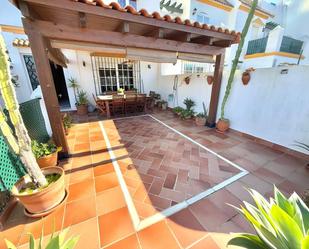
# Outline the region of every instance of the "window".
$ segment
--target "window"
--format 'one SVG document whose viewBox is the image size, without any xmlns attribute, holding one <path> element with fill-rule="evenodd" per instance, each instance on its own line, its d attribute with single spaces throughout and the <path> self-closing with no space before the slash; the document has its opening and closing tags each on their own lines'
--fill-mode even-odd
<svg viewBox="0 0 309 249">
<path fill-rule="evenodd" d="M 118 0 L 118 3 L 123 7 L 127 6 L 126 5 L 126 0 Z"/>
<path fill-rule="evenodd" d="M 137 4 L 136 0 L 130 0 L 129 3 L 130 5 L 136 9 L 137 9 Z"/>
<path fill-rule="evenodd" d="M 128 90 L 135 88 L 140 85 L 140 69 L 139 62 L 135 61 L 130 61 L 126 59 L 122 58 L 114 58 L 106 57 L 92 56 L 93 73 L 94 75 L 97 94 L 102 94 L 107 91 L 117 91 L 117 89 L 122 88 Z"/>
<path fill-rule="evenodd" d="M 189 74 L 196 73 L 201 74 L 199 73 L 213 72 L 214 68 L 213 63 L 202 63 L 196 62 L 182 61 L 182 73 Z"/>
<path fill-rule="evenodd" d="M 23 55 L 23 56 L 27 70 L 31 85 L 33 90 L 35 90 L 39 84 L 39 82 L 35 65 L 34 60 L 32 55 Z"/>
<path fill-rule="evenodd" d="M 197 15 L 197 20 L 199 23 L 203 23 L 204 25 L 204 23 L 208 24 L 210 21 L 209 16 L 204 12 L 199 12 Z"/>
</svg>

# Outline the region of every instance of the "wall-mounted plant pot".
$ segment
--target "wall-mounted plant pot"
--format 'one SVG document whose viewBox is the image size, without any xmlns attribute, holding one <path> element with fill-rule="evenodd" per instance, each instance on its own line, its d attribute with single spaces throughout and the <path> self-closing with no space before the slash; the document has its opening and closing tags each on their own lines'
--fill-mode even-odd
<svg viewBox="0 0 309 249">
<path fill-rule="evenodd" d="M 251 78 L 250 73 L 251 72 L 247 72 L 247 71 L 243 73 L 242 76 L 242 81 L 244 85 L 248 85 L 249 82 Z"/>
<path fill-rule="evenodd" d="M 214 77 L 212 76 L 207 76 L 207 82 L 210 86 L 213 82 L 214 80 Z"/>
<path fill-rule="evenodd" d="M 186 76 L 184 80 L 187 85 L 190 83 L 191 77 L 187 76 L 187 78 Z"/>
<path fill-rule="evenodd" d="M 80 115 L 87 115 L 88 113 L 88 105 L 80 105 L 76 106 L 77 110 L 77 114 Z"/>
<path fill-rule="evenodd" d="M 229 128 L 230 127 L 230 123 L 228 119 L 219 119 L 216 125 L 216 130 L 221 133 L 225 133 Z"/>
</svg>

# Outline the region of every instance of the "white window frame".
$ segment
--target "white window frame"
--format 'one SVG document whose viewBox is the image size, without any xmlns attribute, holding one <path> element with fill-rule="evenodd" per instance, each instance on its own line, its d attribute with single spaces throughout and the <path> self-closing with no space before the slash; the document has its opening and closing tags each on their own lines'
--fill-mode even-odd
<svg viewBox="0 0 309 249">
<path fill-rule="evenodd" d="M 202 12 L 198 12 L 196 18 L 197 21 L 203 24 L 208 24 L 210 23 L 210 19 L 209 15 L 205 12 L 201 11 Z M 200 22 L 199 17 L 202 17 L 203 20 L 201 21 Z"/>
</svg>

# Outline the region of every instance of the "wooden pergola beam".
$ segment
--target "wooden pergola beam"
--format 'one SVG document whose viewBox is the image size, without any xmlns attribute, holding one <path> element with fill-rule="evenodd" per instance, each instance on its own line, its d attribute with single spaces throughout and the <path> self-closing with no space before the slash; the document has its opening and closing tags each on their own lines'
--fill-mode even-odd
<svg viewBox="0 0 309 249">
<path fill-rule="evenodd" d="M 41 88 L 45 103 L 51 126 L 53 135 L 53 139 L 57 146 L 62 146 L 62 156 L 67 156 L 69 153 L 69 149 L 64 130 L 63 123 L 57 96 L 54 83 L 49 61 L 47 53 L 48 51 L 44 38 L 39 32 L 32 27 L 28 25 L 24 25 L 24 30 L 27 35 L 30 42 L 30 45 L 35 62 L 36 67 Z"/>
<path fill-rule="evenodd" d="M 103 8 L 98 6 L 94 6 L 78 2 L 71 1 L 53 0 L 54 1 L 46 0 L 24 0 L 27 2 L 33 4 L 44 6 L 57 8 L 64 9 L 77 12 L 83 12 L 99 16 L 120 20 L 135 23 L 142 24 L 154 27 L 162 28 L 189 33 L 195 34 L 227 40 L 235 41 L 235 36 L 233 35 L 210 30 L 207 30 L 186 25 L 183 25 L 162 20 L 135 15 L 125 12 L 121 12 L 117 10 Z"/>
<path fill-rule="evenodd" d="M 25 27 L 29 26 L 39 31 L 42 35 L 51 39 L 75 41 L 92 42 L 102 44 L 107 44 L 124 47 L 137 47 L 147 49 L 170 51 L 178 52 L 179 51 L 187 53 L 213 55 L 221 54 L 224 49 L 220 47 L 185 42 L 163 39 L 156 39 L 152 37 L 147 37 L 128 33 L 124 34 L 119 32 L 87 29 L 69 27 L 65 25 L 50 23 L 52 22 L 24 19 L 23 23 Z"/>
<path fill-rule="evenodd" d="M 164 29 L 162 28 L 157 28 L 153 29 L 149 31 L 147 31 L 146 33 L 142 34 L 147 37 L 162 38 L 163 40 L 164 36 Z"/>
<path fill-rule="evenodd" d="M 123 33 L 129 33 L 130 29 L 129 24 L 128 22 L 121 22 L 121 23 L 117 28 L 115 31 Z"/>
<path fill-rule="evenodd" d="M 218 108 L 219 97 L 221 86 L 222 77 L 224 66 L 224 62 L 225 54 L 223 53 L 221 54 L 216 56 L 215 68 L 214 75 L 214 81 L 212 87 L 211 97 L 209 109 L 209 112 L 206 124 L 209 127 L 215 127 L 216 121 L 217 110 Z"/>
</svg>

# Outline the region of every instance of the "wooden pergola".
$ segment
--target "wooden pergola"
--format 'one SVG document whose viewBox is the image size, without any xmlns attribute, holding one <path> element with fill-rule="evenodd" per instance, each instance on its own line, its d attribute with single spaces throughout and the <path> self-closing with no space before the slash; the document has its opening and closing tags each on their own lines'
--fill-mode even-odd
<svg viewBox="0 0 309 249">
<path fill-rule="evenodd" d="M 54 139 L 57 145 L 61 145 L 63 149 L 63 154 L 67 155 L 69 151 L 62 122 L 60 109 L 49 63 L 49 57 L 61 65 L 65 66 L 67 62 L 61 52 L 52 46 L 52 42 L 63 42 L 67 44 L 94 46 L 109 45 L 124 48 L 136 48 L 199 55 L 216 56 L 214 78 L 208 119 L 207 124 L 212 127 L 215 123 L 224 61 L 225 48 L 234 43 L 238 43 L 240 39 L 240 33 L 196 22 L 192 23 L 188 20 L 182 20 L 178 17 L 174 19 L 167 15 L 163 17 L 157 12 L 150 14 L 144 9 L 137 11 L 131 6 L 123 8 L 117 3 L 105 4 L 103 0 L 15 0 L 14 4 L 20 9 L 24 18 L 22 19 L 25 32 L 28 36 L 35 62 L 41 87 L 52 129 Z"/>
</svg>

